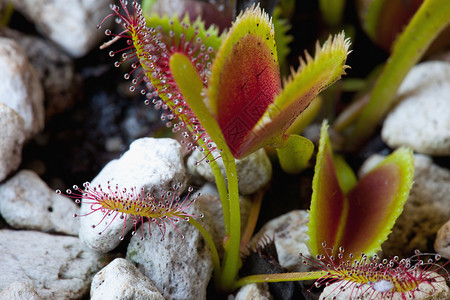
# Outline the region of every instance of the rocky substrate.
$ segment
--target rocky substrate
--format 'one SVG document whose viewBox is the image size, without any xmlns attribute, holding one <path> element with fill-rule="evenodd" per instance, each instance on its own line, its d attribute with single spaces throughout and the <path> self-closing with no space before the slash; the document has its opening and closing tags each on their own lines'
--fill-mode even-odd
<svg viewBox="0 0 450 300">
<path fill-rule="evenodd" d="M 78 206 L 70 199 L 54 192 L 90 181 L 92 186 L 134 188 L 157 194 L 181 183 L 184 190 L 192 184 L 195 194 L 201 193 L 191 211 L 193 215 L 205 214 L 199 221 L 211 234 L 220 253 L 224 236 L 222 208 L 208 164 L 194 164 L 202 157 L 197 153 L 188 154 L 175 138 L 150 138 L 150 136 L 166 137 L 170 131 L 160 122 L 158 112 L 145 107 L 140 95 L 131 95 L 121 72 L 113 67 L 106 54 L 95 49 L 103 42 L 104 34 L 95 27 L 109 12 L 109 0 L 71 1 L 62 7 L 57 0 L 40 5 L 35 1 L 14 0 L 16 11 L 11 24 L 28 24 L 27 31 L 0 27 L 0 164 L 0 299 L 205 299 L 214 293 L 210 287 L 213 265 L 208 246 L 199 232 L 190 224 L 181 220 L 175 227 L 168 224 L 164 231 L 152 224 L 152 237 L 147 223 L 132 236 L 135 226 L 130 218 L 126 224 L 111 221 L 114 215 L 104 217 L 100 212 L 82 216 L 90 212 L 88 205 Z M 426 252 L 437 252 L 450 260 L 450 162 L 450 62 L 436 60 L 422 63 L 411 71 L 398 93 L 398 104 L 384 121 L 380 136 L 387 146 L 364 163 L 360 175 L 367 171 L 390 149 L 405 145 L 414 148 L 416 166 L 415 183 L 404 210 L 383 249 L 385 255 L 411 256 L 414 248 Z M 307 240 L 307 225 L 312 173 L 310 169 L 298 176 L 286 176 L 272 161 L 263 149 L 237 162 L 243 231 L 249 215 L 253 193 L 263 188 L 267 189 L 256 234 L 250 244 L 256 246 L 273 237 L 281 268 L 290 271 L 305 271 L 298 253 L 308 255 Z M 274 299 L 267 284 L 252 284 L 242 288 L 233 296 L 237 299 Z M 73 218 L 73 213 L 84 217 Z"/>
</svg>

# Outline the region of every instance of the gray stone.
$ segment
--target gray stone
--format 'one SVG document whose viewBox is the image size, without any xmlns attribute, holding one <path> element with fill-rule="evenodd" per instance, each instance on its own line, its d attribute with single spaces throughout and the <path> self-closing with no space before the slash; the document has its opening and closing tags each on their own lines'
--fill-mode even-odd
<svg viewBox="0 0 450 300">
<path fill-rule="evenodd" d="M 7 223 L 11 226 L 17 229 L 26 229 L 53 232 L 58 232 L 70 235 L 78 235 L 79 224 L 78 219 L 71 217 L 80 210 L 78 206 L 72 201 L 65 197 L 58 195 L 45 184 L 34 172 L 27 170 L 22 170 L 0 186 L 0 213 Z"/>
<path fill-rule="evenodd" d="M 244 195 L 252 194 L 264 186 L 270 181 L 272 174 L 272 168 L 271 163 L 264 149 L 261 149 L 241 159 L 236 159 L 236 166 L 238 178 L 239 192 Z M 188 159 L 187 164 L 189 172 L 194 175 L 199 176 L 210 182 L 215 182 L 214 176 L 208 163 L 203 161 L 195 166 L 195 162 L 201 161 L 205 155 L 196 149 Z M 226 178 L 225 168 L 224 167 L 222 158 L 218 158 L 216 161 L 221 169 L 224 178 Z"/>
<path fill-rule="evenodd" d="M 52 43 L 39 37 L 27 35 L 15 30 L 4 27 L 0 27 L 0 35 L 14 40 L 21 48 L 36 71 L 44 89 L 45 113 L 47 120 L 54 115 L 62 112 L 75 103 L 77 93 L 79 93 L 81 84 L 81 77 L 75 71 L 75 67 L 71 58 L 63 52 Z"/>
<path fill-rule="evenodd" d="M 158 195 L 162 191 L 166 192 L 171 190 L 174 185 L 180 183 L 184 184 L 186 180 L 186 173 L 179 143 L 172 139 L 143 138 L 133 142 L 130 146 L 130 149 L 119 159 L 109 162 L 91 183 L 92 188 L 100 185 L 104 191 L 108 191 L 108 182 L 114 190 L 117 184 L 121 190 L 125 188 L 129 191 L 134 188 L 139 191 L 142 187 L 146 192 Z M 123 221 L 118 218 L 114 220 L 115 214 L 107 215 L 104 220 L 100 222 L 105 215 L 99 211 L 80 218 L 80 230 L 79 235 L 82 240 L 91 248 L 101 252 L 107 252 L 115 248 L 120 242 L 120 236 L 130 230 L 134 227 L 131 218 L 128 218 L 125 228 Z M 91 212 L 90 205 L 82 203 L 80 215 L 84 215 Z M 94 229 L 91 225 L 102 223 Z"/>
<path fill-rule="evenodd" d="M 413 67 L 402 83 L 397 93 L 396 101 L 400 102 L 387 116 L 382 129 L 382 139 L 392 148 L 396 148 L 403 145 L 410 146 L 416 151 L 420 153 L 432 155 L 450 155 L 450 63 L 438 61 L 428 61 Z"/>
<path fill-rule="evenodd" d="M 33 22 L 42 34 L 60 47 L 67 53 L 76 59 L 83 56 L 101 41 L 104 37 L 104 30 L 97 30 L 97 25 L 112 11 L 108 8 L 111 1 L 107 0 L 67 0 L 62 2 L 57 0 L 49 0 L 44 2 L 37 0 L 14 0 L 15 8 Z"/>
<path fill-rule="evenodd" d="M 361 299 L 383 299 L 398 300 L 411 299 L 446 300 L 450 296 L 449 289 L 444 278 L 437 273 L 427 272 L 428 281 L 424 280 L 419 284 L 418 289 L 413 295 L 411 292 L 396 292 L 392 293 L 389 291 L 382 294 L 381 290 L 377 291 L 372 288 L 368 285 L 364 285 L 359 289 L 354 287 L 354 285 L 346 281 L 341 281 L 328 285 L 324 290 L 320 296 L 320 300 L 338 300 Z M 340 286 L 346 285 L 346 289 L 344 290 L 340 289 Z"/>
<path fill-rule="evenodd" d="M 434 249 L 429 249 L 429 245 L 433 244 L 438 230 L 450 217 L 449 194 L 450 196 L 450 171 L 435 164 L 429 156 L 419 154 L 415 156 L 415 166 L 414 183 L 409 196 L 402 213 L 397 220 L 387 241 L 384 242 L 382 246 L 383 253 L 386 257 L 397 255 L 401 257 L 407 257 L 413 254 L 416 248 L 423 252 L 430 252 Z M 374 155 L 367 160 L 361 168 L 360 175 L 365 174 L 381 160 L 382 156 L 378 155 Z"/>
<path fill-rule="evenodd" d="M 450 220 L 449 220 L 438 230 L 436 238 L 434 245 L 435 251 L 443 257 L 450 259 Z"/>
<path fill-rule="evenodd" d="M 96 274 L 92 280 L 91 289 L 91 300 L 113 299 L 146 300 L 164 300 L 164 298 L 157 289 L 150 279 L 143 275 L 133 264 L 122 258 L 117 258 Z"/>
<path fill-rule="evenodd" d="M 225 236 L 225 231 L 222 205 L 216 186 L 210 183 L 206 183 L 198 192 L 200 196 L 196 201 L 196 206 L 200 212 L 205 216 L 197 221 L 203 225 L 204 222 L 211 225 L 211 230 L 209 230 L 220 256 L 223 251 L 223 240 Z M 241 226 L 241 234 L 243 234 L 247 224 L 252 204 L 251 199 L 245 196 L 241 196 L 239 200 L 240 202 Z"/>
<path fill-rule="evenodd" d="M 240 288 L 234 299 L 237 300 L 269 300 L 273 299 L 269 291 L 267 283 L 263 283 L 257 284 L 253 283 L 244 286 Z"/>
<path fill-rule="evenodd" d="M 21 116 L 12 109 L 0 102 L 0 178 L 0 182 L 4 180 L 9 174 L 17 169 L 21 162 L 22 149 L 25 139 L 24 122 Z"/>
<path fill-rule="evenodd" d="M 142 241 L 140 233 L 132 237 L 127 250 L 127 258 L 138 265 L 138 267 L 157 287 L 166 299 L 197 299 L 199 300 L 206 299 L 206 290 L 212 274 L 213 264 L 209 248 L 202 235 L 193 225 L 185 221 L 181 221 L 176 224 L 177 228 L 166 222 L 166 227 L 160 230 L 152 223 L 152 236 L 150 236 L 148 228 L 148 223 L 144 223 L 143 238 Z M 210 225 L 203 223 L 203 226 L 209 233 Z"/>
<path fill-rule="evenodd" d="M 0 71 L 0 102 L 6 105 L 17 112 L 23 118 L 26 137 L 28 139 L 43 129 L 45 120 L 44 103 L 43 89 L 37 73 L 27 59 L 25 54 L 18 44 L 12 39 L 0 37 Z"/>
<path fill-rule="evenodd" d="M 42 299 L 37 293 L 32 284 L 28 282 L 27 283 L 23 282 L 14 282 L 2 290 L 0 292 L 0 299 L 17 300 L 40 300 Z"/>
<path fill-rule="evenodd" d="M 92 276 L 101 268 L 101 263 L 106 257 L 86 248 L 77 237 L 52 235 L 35 231 L 24 231 L 0 230 L 0 265 L 3 270 L 0 274 L 0 291 L 15 282 L 22 282 L 33 285 L 38 295 L 44 299 L 79 299 L 88 292 L 89 287 Z"/>
<path fill-rule="evenodd" d="M 275 244 L 277 251 L 280 265 L 290 271 L 300 272 L 307 271 L 308 267 L 302 264 L 302 260 L 298 253 L 301 253 L 307 257 L 311 256 L 306 243 L 309 238 L 308 233 L 308 212 L 303 210 L 294 210 L 270 221 L 264 225 L 258 233 L 252 238 L 251 245 L 253 248 L 262 242 L 266 238 L 274 238 Z"/>
</svg>

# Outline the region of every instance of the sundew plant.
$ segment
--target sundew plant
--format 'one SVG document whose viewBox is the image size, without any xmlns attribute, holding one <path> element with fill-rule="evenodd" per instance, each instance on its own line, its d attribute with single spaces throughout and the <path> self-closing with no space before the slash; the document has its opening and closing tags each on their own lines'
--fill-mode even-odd
<svg viewBox="0 0 450 300">
<path fill-rule="evenodd" d="M 117 68 L 127 62 L 132 70 L 124 75 L 125 79 L 131 79 L 131 91 L 139 90 L 145 97 L 145 102 L 162 111 L 162 118 L 174 132 L 181 132 L 186 150 L 199 149 L 204 157 L 195 163 L 209 164 L 214 175 L 223 210 L 225 234 L 222 257 L 209 234 L 195 219 L 202 216 L 190 214 L 187 210 L 198 197 L 192 188 L 188 188 L 189 195 L 183 197 L 178 186 L 157 196 L 133 189 L 127 191 L 119 186 L 105 190 L 85 184 L 84 189 L 74 186 L 75 192 L 67 191 L 68 196 L 91 207 L 90 213 L 102 213 L 114 217 L 108 222 L 125 222 L 129 218 L 133 219 L 134 233 L 144 230 L 144 222 L 148 222 L 148 231 L 154 223 L 164 235 L 166 224 L 175 226 L 180 221 L 188 221 L 200 230 L 209 246 L 214 264 L 214 282 L 217 289 L 230 292 L 247 283 L 315 279 L 318 286 L 326 282 L 347 280 L 352 284 L 389 295 L 397 292 L 412 296 L 422 281 L 432 284 L 435 280 L 429 269 L 409 263 L 380 263 L 362 270 L 359 266 L 376 261 L 373 257 L 387 237 L 401 211 L 411 189 L 414 170 L 412 151 L 404 148 L 398 149 L 358 181 L 352 170 L 340 156 L 334 153 L 328 135 L 328 123 L 323 121 L 314 177 L 309 227 L 309 249 L 317 257 L 317 272 L 253 275 L 239 278 L 238 271 L 242 264 L 240 256 L 241 230 L 238 181 L 235 160 L 244 157 L 265 146 L 276 148 L 281 165 L 287 166 L 290 172 L 298 172 L 305 168 L 313 152 L 313 144 L 307 138 L 288 133 L 288 129 L 313 101 L 320 92 L 341 78 L 348 67 L 345 63 L 350 50 L 350 41 L 343 32 L 330 37 L 321 45 L 317 43 L 313 57 L 307 51 L 300 61 L 300 67 L 286 78 L 282 79 L 273 21 L 257 4 L 240 13 L 229 29 L 220 35 L 215 27 L 206 28 L 201 19 L 191 23 L 188 17 L 180 18 L 154 15 L 144 16 L 140 4 L 121 1 L 119 5 L 111 5 L 112 13 L 104 19 L 113 18 L 123 27 L 121 33 L 106 29 L 104 33 L 112 39 L 101 48 L 111 47 L 119 39 L 126 39 L 127 46 L 122 49 L 108 50 L 111 57 L 120 57 L 114 64 Z M 345 262 L 353 257 L 352 253 L 366 253 L 357 265 Z M 217 162 L 219 157 L 223 162 L 227 176 L 223 176 Z M 313 259 L 305 258 L 306 264 L 313 264 Z M 125 224 L 121 239 L 126 235 Z M 435 259 L 427 265 L 437 264 Z"/>
</svg>

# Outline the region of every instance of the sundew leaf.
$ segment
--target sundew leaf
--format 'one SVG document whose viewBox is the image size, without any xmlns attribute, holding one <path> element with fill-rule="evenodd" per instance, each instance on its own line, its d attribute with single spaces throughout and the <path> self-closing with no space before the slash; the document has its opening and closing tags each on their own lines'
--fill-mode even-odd
<svg viewBox="0 0 450 300">
<path fill-rule="evenodd" d="M 339 247 L 343 247 L 347 254 L 353 253 L 357 254 L 364 253 L 370 256 L 376 253 L 387 238 L 398 217 L 401 213 L 412 186 L 414 170 L 414 163 L 412 151 L 405 148 L 400 148 L 386 158 L 376 167 L 356 182 L 356 178 L 349 166 L 342 159 L 333 154 L 327 131 L 328 126 L 325 121 L 322 126 L 320 142 L 313 181 L 313 191 L 310 212 L 309 232 L 310 238 L 309 246 L 312 254 L 325 254 L 326 249 L 321 244 L 325 242 L 332 251 L 332 255 L 337 255 Z"/>
<path fill-rule="evenodd" d="M 226 143 L 218 124 L 211 114 L 203 101 L 202 93 L 203 91 L 203 84 L 196 70 L 189 59 L 184 55 L 180 53 L 176 53 L 171 56 L 170 65 L 174 78 L 178 85 L 179 90 L 183 95 L 185 100 L 200 122 L 220 149 L 226 149 Z"/>
</svg>

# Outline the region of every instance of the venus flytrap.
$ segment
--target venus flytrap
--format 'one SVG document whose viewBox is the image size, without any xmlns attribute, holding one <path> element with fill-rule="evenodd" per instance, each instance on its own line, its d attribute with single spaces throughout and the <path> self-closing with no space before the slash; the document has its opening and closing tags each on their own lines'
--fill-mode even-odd
<svg viewBox="0 0 450 300">
<path fill-rule="evenodd" d="M 320 143 L 313 182 L 313 192 L 310 210 L 310 221 L 309 225 L 310 241 L 310 248 L 313 254 L 325 254 L 321 243 L 325 242 L 336 251 L 341 247 L 345 248 L 348 253 L 365 253 L 370 256 L 374 255 L 380 249 L 381 243 L 386 240 L 396 220 L 403 210 L 403 206 L 407 199 L 413 182 L 414 162 L 412 151 L 404 148 L 400 148 L 386 158 L 378 165 L 358 181 L 354 173 L 341 157 L 337 156 L 333 153 L 327 130 L 328 126 L 325 121 L 322 126 Z M 336 252 L 331 254 L 337 256 Z"/>
<path fill-rule="evenodd" d="M 376 253 L 386 239 L 408 196 L 412 181 L 414 169 L 413 157 L 410 150 L 400 149 L 393 153 L 358 181 L 349 166 L 338 156 L 333 153 L 327 131 L 328 126 L 325 121 L 322 126 L 319 150 L 316 161 L 309 226 L 309 250 L 316 259 L 300 254 L 304 264 L 319 270 L 308 272 L 293 272 L 289 273 L 252 275 L 241 278 L 235 282 L 235 288 L 251 283 L 264 282 L 277 282 L 315 279 L 315 287 L 328 286 L 336 281 L 338 287 L 331 292 L 330 300 L 346 290 L 350 290 L 350 296 L 357 298 L 364 294 L 367 299 L 391 299 L 395 295 L 401 299 L 410 299 L 421 293 L 433 293 L 445 288 L 449 275 L 443 266 L 437 264 L 441 256 L 424 261 L 418 251 L 413 258 L 401 260 L 397 257 L 379 262 Z M 445 272 L 445 278 L 437 274 L 438 270 Z"/>
</svg>

